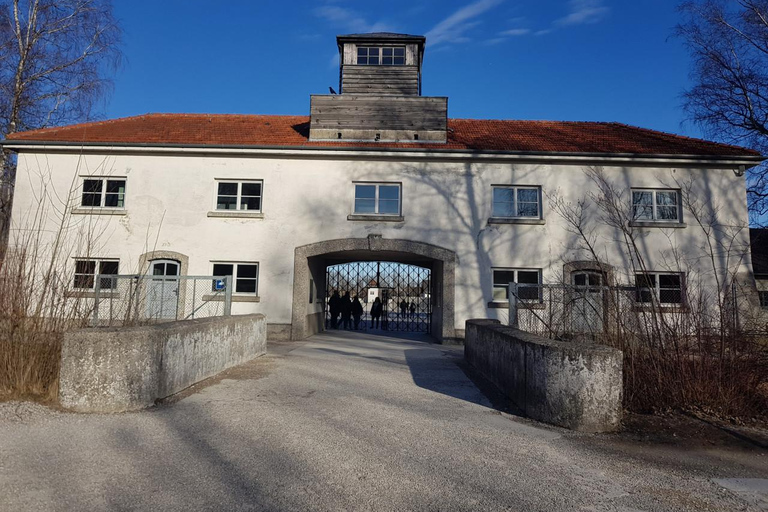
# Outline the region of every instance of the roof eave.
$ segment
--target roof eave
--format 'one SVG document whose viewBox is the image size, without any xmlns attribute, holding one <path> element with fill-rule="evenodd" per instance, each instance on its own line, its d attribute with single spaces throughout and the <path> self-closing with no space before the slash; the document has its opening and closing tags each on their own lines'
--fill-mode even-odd
<svg viewBox="0 0 768 512">
<path fill-rule="evenodd" d="M 251 145 L 191 144 L 99 142 L 37 141 L 5 139 L 0 142 L 0 146 L 9 150 L 19 150 L 37 148 L 55 151 L 70 151 L 75 148 L 96 151 L 105 148 L 126 150 L 141 150 L 190 153 L 209 152 L 247 152 L 321 153 L 325 152 L 336 153 L 370 154 L 381 156 L 412 155 L 426 157 L 510 158 L 515 159 L 535 158 L 559 160 L 600 160 L 623 161 L 664 161 L 684 163 L 719 164 L 728 166 L 749 168 L 760 164 L 768 158 L 762 155 L 714 155 L 625 153 L 522 151 L 463 149 L 443 149 L 432 145 L 422 148 L 400 148 L 363 146 Z"/>
</svg>

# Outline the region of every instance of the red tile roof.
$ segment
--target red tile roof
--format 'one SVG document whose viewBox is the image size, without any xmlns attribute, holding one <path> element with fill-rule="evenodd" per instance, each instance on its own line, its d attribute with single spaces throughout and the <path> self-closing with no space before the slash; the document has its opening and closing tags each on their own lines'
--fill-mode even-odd
<svg viewBox="0 0 768 512">
<path fill-rule="evenodd" d="M 14 133 L 6 137 L 12 141 L 34 141 L 43 142 L 195 145 L 230 146 L 277 146 L 301 148 L 338 147 L 449 150 L 576 153 L 615 153 L 649 155 L 679 155 L 752 157 L 759 156 L 758 152 L 744 148 L 696 139 L 615 123 L 457 119 L 448 119 L 449 135 L 447 144 L 421 143 L 369 143 L 334 141 L 326 142 L 308 141 L 309 116 L 293 116 L 181 114 L 148 114 L 140 116 Z"/>
</svg>

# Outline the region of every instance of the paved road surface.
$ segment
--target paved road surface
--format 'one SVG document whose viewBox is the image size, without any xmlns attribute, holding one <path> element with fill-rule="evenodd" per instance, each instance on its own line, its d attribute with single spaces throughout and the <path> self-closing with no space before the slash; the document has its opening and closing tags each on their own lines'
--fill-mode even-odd
<svg viewBox="0 0 768 512">
<path fill-rule="evenodd" d="M 542 510 L 718 510 L 727 511 L 768 509 L 764 479 L 768 476 L 768 460 L 759 454 L 711 452 L 678 455 L 673 448 L 626 448 L 616 437 L 575 434 L 498 413 L 456 364 L 461 350 L 409 340 L 339 333 L 316 336 L 306 343 L 271 345 L 272 354 L 229 373 L 225 379 L 148 412 L 116 415 L 86 415 L 57 413 L 35 406 L 6 404 L 0 418 L 0 510 L 180 510 L 398 510 Z"/>
</svg>

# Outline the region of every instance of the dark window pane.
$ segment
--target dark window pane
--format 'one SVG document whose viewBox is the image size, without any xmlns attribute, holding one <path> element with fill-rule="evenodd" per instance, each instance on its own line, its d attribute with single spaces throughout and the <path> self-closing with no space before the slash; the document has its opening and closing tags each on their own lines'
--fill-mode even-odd
<svg viewBox="0 0 768 512">
<path fill-rule="evenodd" d="M 392 65 L 393 63 L 393 58 L 391 57 L 383 57 L 382 60 L 382 64 L 385 65 Z"/>
<path fill-rule="evenodd" d="M 663 304 L 678 304 L 682 303 L 682 294 L 680 290 L 661 289 L 660 292 L 660 296 L 659 301 Z"/>
<path fill-rule="evenodd" d="M 394 65 L 396 65 L 400 66 L 404 65 L 404 58 L 402 57 L 395 57 L 394 60 Z"/>
<path fill-rule="evenodd" d="M 261 183 L 242 183 L 242 190 L 241 194 L 244 196 L 261 196 Z"/>
<path fill-rule="evenodd" d="M 74 279 L 74 288 L 85 288 L 89 289 L 94 287 L 94 275 L 90 274 L 75 274 Z"/>
<path fill-rule="evenodd" d="M 359 47 L 358 46 L 357 51 L 358 56 L 362 56 L 363 57 L 367 56 L 367 48 L 365 47 Z"/>
<path fill-rule="evenodd" d="M 679 275 L 659 275 L 659 284 L 661 288 L 679 288 L 681 285 L 681 279 Z"/>
<path fill-rule="evenodd" d="M 511 282 L 515 282 L 514 271 L 498 270 L 493 270 L 493 284 L 496 285 L 506 286 Z"/>
<path fill-rule="evenodd" d="M 160 276 L 161 276 L 165 275 L 165 264 L 163 263 L 153 264 L 153 275 Z"/>
<path fill-rule="evenodd" d="M 369 213 L 375 213 L 375 199 L 356 199 L 355 202 L 355 213 L 360 213 L 364 214 Z"/>
<path fill-rule="evenodd" d="M 241 293 L 256 293 L 256 279 L 242 279 L 238 278 L 236 282 L 236 287 L 235 291 Z"/>
<path fill-rule="evenodd" d="M 75 262 L 75 272 L 79 274 L 95 274 L 96 262 L 91 260 L 80 260 Z"/>
<path fill-rule="evenodd" d="M 367 58 L 362 56 L 358 56 L 357 60 L 357 64 L 360 65 L 366 65 L 367 63 Z"/>
<path fill-rule="evenodd" d="M 586 280 L 587 276 L 584 274 L 579 274 L 574 276 L 574 284 L 577 286 L 582 286 L 586 285 Z"/>
<path fill-rule="evenodd" d="M 678 210 L 677 206 L 658 206 L 657 209 L 658 220 L 678 220 Z"/>
<path fill-rule="evenodd" d="M 525 286 L 518 288 L 518 297 L 523 300 L 539 300 L 539 286 Z"/>
<path fill-rule="evenodd" d="M 125 180 L 108 180 L 106 188 L 105 203 L 105 207 L 117 207 L 122 208 L 124 204 L 125 184 Z"/>
<path fill-rule="evenodd" d="M 393 54 L 393 48 L 383 48 L 382 51 L 382 56 L 387 57 L 387 56 L 391 57 Z"/>
<path fill-rule="evenodd" d="M 379 213 L 384 214 L 399 214 L 399 200 L 379 200 Z"/>
<path fill-rule="evenodd" d="M 241 204 L 240 209 L 242 210 L 246 210 L 259 211 L 260 209 L 261 197 L 248 197 L 244 196 L 241 200 Z"/>
<path fill-rule="evenodd" d="M 237 276 L 239 278 L 257 278 L 257 265 L 245 265 L 241 264 L 238 265 Z"/>
<path fill-rule="evenodd" d="M 368 60 L 368 64 L 371 65 L 378 65 L 379 63 L 379 58 L 377 57 L 369 57 Z"/>
<path fill-rule="evenodd" d="M 768 308 L 768 291 L 759 291 L 760 305 L 764 308 Z"/>
<path fill-rule="evenodd" d="M 375 47 L 372 47 L 368 49 L 368 53 L 369 57 L 372 56 L 376 56 L 376 58 L 379 54 L 379 48 Z"/>
<path fill-rule="evenodd" d="M 517 192 L 518 201 L 523 202 L 527 202 L 538 203 L 538 191 L 531 189 L 518 189 Z"/>
<path fill-rule="evenodd" d="M 237 199 L 235 196 L 219 196 L 217 200 L 217 209 L 222 210 L 232 210 L 236 209 Z"/>
<path fill-rule="evenodd" d="M 375 185 L 356 185 L 355 192 L 355 199 L 374 199 L 375 197 L 376 189 Z"/>
<path fill-rule="evenodd" d="M 517 214 L 521 217 L 538 217 L 538 204 L 530 203 L 518 203 L 518 210 Z"/>
<path fill-rule="evenodd" d="M 238 192 L 238 183 L 218 183 L 218 194 L 221 195 L 236 196 Z"/>
<path fill-rule="evenodd" d="M 399 186 L 379 186 L 379 198 L 382 199 L 395 199 L 395 200 L 399 198 Z"/>
<path fill-rule="evenodd" d="M 677 205 L 677 193 L 673 191 L 667 191 L 663 192 L 657 192 L 656 195 L 657 205 Z"/>
<path fill-rule="evenodd" d="M 398 48 L 394 48 L 394 55 L 397 56 L 403 57 L 405 54 L 405 48 L 399 47 Z"/>
<path fill-rule="evenodd" d="M 166 270 L 165 275 L 170 276 L 178 276 L 179 274 L 179 265 L 174 263 L 167 263 L 166 266 Z"/>
<path fill-rule="evenodd" d="M 518 283 L 527 284 L 539 284 L 539 273 L 536 271 L 518 271 Z"/>
<path fill-rule="evenodd" d="M 83 183 L 83 193 L 96 193 L 100 194 L 102 190 L 102 180 L 85 179 Z"/>
<path fill-rule="evenodd" d="M 118 274 L 119 262 L 115 261 L 102 261 L 100 265 L 99 273 L 105 275 L 114 275 Z"/>
<path fill-rule="evenodd" d="M 636 274 L 635 279 L 635 283 L 636 287 L 655 288 L 656 280 L 656 276 L 653 274 Z"/>
<path fill-rule="evenodd" d="M 224 276 L 233 275 L 233 264 L 213 264 L 213 276 Z"/>
</svg>

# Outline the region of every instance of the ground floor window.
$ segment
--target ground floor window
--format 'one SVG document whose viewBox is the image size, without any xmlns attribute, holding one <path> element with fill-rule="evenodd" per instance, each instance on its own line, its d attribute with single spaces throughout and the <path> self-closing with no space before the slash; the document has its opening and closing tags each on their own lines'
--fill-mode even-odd
<svg viewBox="0 0 768 512">
<path fill-rule="evenodd" d="M 660 304 L 681 304 L 683 301 L 683 274 L 679 273 L 668 273 L 648 272 L 635 274 L 636 301 L 640 303 L 651 303 L 655 296 Z"/>
<path fill-rule="evenodd" d="M 75 270 L 73 288 L 83 290 L 91 290 L 95 288 L 95 279 L 97 274 L 104 275 L 115 275 L 119 273 L 119 260 L 108 260 L 85 258 L 75 260 Z M 100 284 L 100 289 L 112 289 L 114 280 L 102 278 Z"/>
<path fill-rule="evenodd" d="M 232 276 L 234 280 L 235 286 L 233 291 L 236 293 L 258 295 L 258 273 L 259 267 L 258 263 L 252 262 L 215 262 L 213 265 L 213 276 Z M 212 290 L 217 291 L 216 284 L 214 281 Z"/>
<path fill-rule="evenodd" d="M 509 300 L 508 287 L 509 283 L 515 283 L 529 285 L 537 285 L 541 284 L 541 269 L 492 268 L 493 276 L 493 302 L 505 302 Z M 529 300 L 534 301 L 540 299 L 540 287 L 536 286 L 519 287 L 518 293 L 518 297 L 523 300 Z"/>
<path fill-rule="evenodd" d="M 759 296 L 760 304 L 761 308 L 766 309 L 768 309 L 768 291 L 759 291 Z"/>
</svg>

